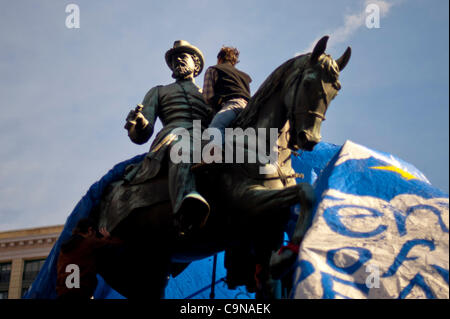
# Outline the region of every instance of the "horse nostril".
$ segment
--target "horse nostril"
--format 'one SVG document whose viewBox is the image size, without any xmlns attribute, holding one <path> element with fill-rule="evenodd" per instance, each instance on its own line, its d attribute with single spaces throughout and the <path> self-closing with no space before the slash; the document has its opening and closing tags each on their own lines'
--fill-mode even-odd
<svg viewBox="0 0 450 319">
<path fill-rule="evenodd" d="M 301 149 L 309 150 L 309 145 L 310 143 L 307 132 L 303 131 L 300 131 L 298 135 L 298 145 L 299 145 Z"/>
<path fill-rule="evenodd" d="M 308 140 L 307 135 L 305 131 L 302 131 L 298 133 L 298 141 L 300 142 L 300 146 L 301 145 L 305 144 Z"/>
<path fill-rule="evenodd" d="M 310 141 L 308 142 L 304 145 L 304 149 L 308 151 L 312 151 L 317 143 L 317 142 Z"/>
<path fill-rule="evenodd" d="M 320 137 L 316 137 L 305 131 L 301 131 L 298 135 L 298 141 L 301 148 L 306 150 L 308 151 L 312 151 L 315 145 L 320 141 Z"/>
</svg>

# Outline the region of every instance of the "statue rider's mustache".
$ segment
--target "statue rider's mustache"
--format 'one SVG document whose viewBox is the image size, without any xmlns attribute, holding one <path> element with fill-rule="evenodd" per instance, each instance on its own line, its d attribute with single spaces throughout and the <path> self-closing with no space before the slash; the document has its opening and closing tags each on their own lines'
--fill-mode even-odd
<svg viewBox="0 0 450 319">
<path fill-rule="evenodd" d="M 175 70 L 182 74 L 193 71 L 187 64 L 183 62 L 179 62 L 175 67 Z"/>
</svg>

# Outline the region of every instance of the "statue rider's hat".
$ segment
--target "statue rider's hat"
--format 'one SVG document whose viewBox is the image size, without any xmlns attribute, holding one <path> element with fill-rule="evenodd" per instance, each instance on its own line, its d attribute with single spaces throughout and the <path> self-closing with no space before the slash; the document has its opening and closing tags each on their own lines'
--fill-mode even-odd
<svg viewBox="0 0 450 319">
<path fill-rule="evenodd" d="M 178 40 L 174 42 L 173 47 L 166 52 L 165 57 L 166 63 L 173 72 L 171 63 L 172 57 L 175 53 L 185 52 L 194 55 L 198 58 L 198 61 L 196 61 L 196 69 L 194 72 L 194 77 L 198 75 L 202 72 L 204 65 L 204 58 L 202 52 L 196 47 L 192 45 L 188 42 L 184 40 Z"/>
</svg>

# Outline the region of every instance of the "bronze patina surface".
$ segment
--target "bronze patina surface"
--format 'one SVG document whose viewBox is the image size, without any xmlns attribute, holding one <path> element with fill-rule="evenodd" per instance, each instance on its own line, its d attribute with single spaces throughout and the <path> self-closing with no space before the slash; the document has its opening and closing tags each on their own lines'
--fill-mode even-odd
<svg viewBox="0 0 450 319">
<path fill-rule="evenodd" d="M 114 235 L 122 238 L 129 245 L 128 258 L 112 259 L 100 273 L 111 286 L 126 297 L 162 297 L 169 273 L 175 276 L 189 263 L 226 249 L 227 282 L 229 286 L 246 285 L 249 290 L 256 291 L 257 298 L 276 298 L 276 282 L 296 258 L 295 251 L 286 249 L 279 256 L 276 252 L 282 244 L 284 227 L 289 217 L 291 204 L 300 203 L 301 209 L 296 228 L 291 239 L 291 246 L 299 245 L 308 225 L 315 199 L 311 185 L 304 183 L 296 184 L 290 158 L 292 150 L 311 150 L 320 140 L 320 128 L 329 104 L 340 89 L 339 74 L 350 60 L 350 47 L 337 61 L 325 53 L 328 36 L 319 40 L 312 53 L 297 56 L 280 65 L 264 82 L 234 123 L 234 127 L 260 129 L 276 129 L 278 134 L 277 147 L 278 159 L 276 163 L 266 163 L 262 161 L 214 165 L 204 171 L 193 173 L 189 163 L 174 164 L 166 154 L 180 141 L 172 135 L 172 130 L 181 127 L 191 132 L 194 120 L 202 120 L 202 128 L 208 125 L 212 111 L 203 101 L 199 88 L 193 82 L 194 75 L 198 75 L 203 67 L 203 58 L 198 49 L 183 41 L 176 41 L 174 47 L 166 55 L 166 60 L 177 82 L 152 88 L 144 98 L 142 111 L 132 110 L 127 118 L 130 139 L 139 145 L 147 142 L 152 134 L 156 117 L 160 118 L 164 126 L 158 134 L 143 162 L 129 169 L 124 178 L 106 191 L 100 210 L 99 224 L 108 228 Z M 185 204 L 189 211 L 211 211 L 205 225 L 191 236 L 180 239 L 175 236 L 174 215 Z M 260 168 L 270 164 L 276 168 L 267 174 L 260 174 Z M 146 275 L 135 272 L 142 268 Z"/>
</svg>

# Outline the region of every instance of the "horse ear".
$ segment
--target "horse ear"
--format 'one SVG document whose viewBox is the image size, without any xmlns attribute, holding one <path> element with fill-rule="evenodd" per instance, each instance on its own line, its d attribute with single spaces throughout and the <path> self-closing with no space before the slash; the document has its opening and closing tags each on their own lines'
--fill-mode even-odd
<svg viewBox="0 0 450 319">
<path fill-rule="evenodd" d="M 320 56 L 325 52 L 328 39 L 329 39 L 329 36 L 327 35 L 323 37 L 317 42 L 317 43 L 314 48 L 310 58 L 310 63 L 313 65 L 317 63 Z"/>
<path fill-rule="evenodd" d="M 336 60 L 336 62 L 338 65 L 340 71 L 342 71 L 344 69 L 348 62 L 351 56 L 351 47 L 348 47 L 344 53 L 340 58 Z"/>
</svg>

